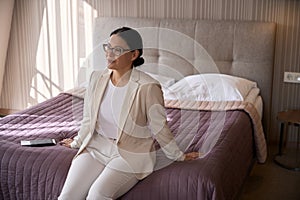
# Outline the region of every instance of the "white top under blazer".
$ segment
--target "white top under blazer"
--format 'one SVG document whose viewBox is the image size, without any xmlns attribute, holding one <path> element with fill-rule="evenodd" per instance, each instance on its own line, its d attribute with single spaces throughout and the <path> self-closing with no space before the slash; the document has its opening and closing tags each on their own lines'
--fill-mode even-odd
<svg viewBox="0 0 300 200">
<path fill-rule="evenodd" d="M 108 138 L 113 139 L 117 139 L 118 135 L 118 127 L 121 111 L 121 110 L 125 96 L 128 87 L 127 83 L 125 86 L 119 87 L 113 85 L 112 81 L 109 81 L 109 82 L 105 91 L 98 113 L 98 119 L 96 124 L 96 128 L 95 128 L 98 133 Z"/>
</svg>

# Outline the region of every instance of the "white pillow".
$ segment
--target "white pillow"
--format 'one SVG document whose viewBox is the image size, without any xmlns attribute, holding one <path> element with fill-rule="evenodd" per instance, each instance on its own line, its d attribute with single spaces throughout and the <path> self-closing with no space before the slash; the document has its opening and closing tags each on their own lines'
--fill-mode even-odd
<svg viewBox="0 0 300 200">
<path fill-rule="evenodd" d="M 163 88 L 166 88 L 174 84 L 176 80 L 175 79 L 175 78 L 168 77 L 157 74 L 155 74 L 148 72 L 144 72 L 149 75 L 153 78 L 155 79 L 160 83 Z"/>
<path fill-rule="evenodd" d="M 199 74 L 185 77 L 179 81 L 168 88 L 164 89 L 164 99 L 180 99 L 200 101 L 243 101 L 251 89 L 257 87 L 257 84 L 254 82 L 246 79 L 228 75 L 222 74 Z"/>
</svg>

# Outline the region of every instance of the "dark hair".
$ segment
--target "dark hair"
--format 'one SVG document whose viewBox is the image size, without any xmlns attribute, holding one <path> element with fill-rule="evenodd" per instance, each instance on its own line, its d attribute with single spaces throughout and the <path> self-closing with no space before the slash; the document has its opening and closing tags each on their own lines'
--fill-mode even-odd
<svg viewBox="0 0 300 200">
<path fill-rule="evenodd" d="M 110 34 L 110 36 L 115 35 L 117 35 L 121 37 L 127 44 L 131 50 L 137 50 L 139 51 L 139 55 L 133 62 L 133 66 L 136 67 L 141 65 L 144 63 L 144 59 L 145 58 L 141 57 L 143 53 L 143 44 L 141 36 L 137 31 L 131 28 L 127 27 L 123 27 L 115 30 Z"/>
</svg>

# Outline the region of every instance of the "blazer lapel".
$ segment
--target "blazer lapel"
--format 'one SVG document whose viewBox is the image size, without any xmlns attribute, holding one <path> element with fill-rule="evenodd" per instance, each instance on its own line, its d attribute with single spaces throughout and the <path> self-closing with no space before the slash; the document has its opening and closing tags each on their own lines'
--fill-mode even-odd
<svg viewBox="0 0 300 200">
<path fill-rule="evenodd" d="M 93 95 L 92 100 L 92 105 L 91 109 L 92 121 L 91 125 L 95 126 L 96 121 L 98 116 L 98 112 L 100 104 L 101 101 L 104 95 L 105 90 L 108 83 L 110 79 L 110 77 L 111 71 L 106 71 L 108 72 L 104 72 L 97 81 L 95 89 L 93 93 L 91 94 Z"/>
<path fill-rule="evenodd" d="M 121 111 L 119 122 L 119 133 L 117 141 L 118 140 L 119 140 L 123 130 L 124 130 L 125 123 L 127 119 L 130 112 L 131 107 L 133 106 L 133 102 L 135 98 L 139 85 L 138 81 L 139 79 L 139 75 L 138 71 L 133 68 L 131 74 L 132 72 L 130 79 L 128 83 L 129 84 L 128 87 L 124 100 L 123 105 Z"/>
</svg>

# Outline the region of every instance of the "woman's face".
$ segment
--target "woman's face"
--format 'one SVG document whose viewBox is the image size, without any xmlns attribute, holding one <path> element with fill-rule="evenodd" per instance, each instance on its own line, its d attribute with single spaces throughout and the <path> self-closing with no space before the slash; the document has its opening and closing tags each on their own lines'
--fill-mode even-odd
<svg viewBox="0 0 300 200">
<path fill-rule="evenodd" d="M 133 61 L 137 58 L 136 54 L 138 55 L 137 50 L 135 51 L 131 51 L 130 52 L 129 47 L 127 44 L 120 36 L 116 35 L 112 35 L 108 43 L 108 51 L 106 51 L 106 57 L 109 69 L 120 71 L 126 71 L 131 69 Z M 113 52 L 112 48 L 121 48 L 123 51 L 121 55 L 117 55 Z"/>
</svg>

